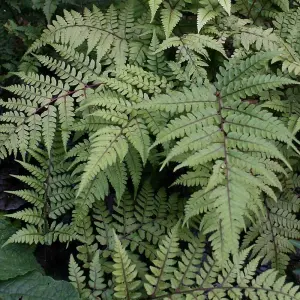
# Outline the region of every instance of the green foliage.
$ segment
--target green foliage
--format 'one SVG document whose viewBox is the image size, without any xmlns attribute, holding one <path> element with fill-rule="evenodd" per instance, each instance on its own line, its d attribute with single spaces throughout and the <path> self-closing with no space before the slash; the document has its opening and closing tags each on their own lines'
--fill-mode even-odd
<svg viewBox="0 0 300 300">
<path fill-rule="evenodd" d="M 33 254 L 33 250 L 28 247 L 24 245 L 9 245 L 0 249 L 0 257 L 1 265 L 0 280 L 3 281 L 19 276 L 24 275 L 32 271 L 36 271 L 41 270 Z M 9 222 L 4 220 L 0 220 L 0 241 L 1 247 L 4 243 L 15 231 Z"/>
<path fill-rule="evenodd" d="M 50 277 L 43 276 L 40 272 L 42 272 L 42 269 L 33 254 L 34 248 L 30 247 L 27 245 L 12 244 L 4 246 L 5 241 L 17 230 L 11 223 L 6 220 L 0 219 L 0 259 L 1 263 L 0 280 L 0 295 L 1 299 L 18 299 L 26 297 L 28 299 L 33 299 L 37 298 L 44 299 L 58 299 L 55 297 L 60 297 L 63 299 L 79 299 L 77 292 L 71 285 L 70 283 L 62 281 L 55 281 Z"/>
<path fill-rule="evenodd" d="M 32 272 L 27 275 L 22 276 L 6 281 L 0 283 L 0 296 L 4 299 L 18 299 L 26 297 L 28 299 L 33 299 L 37 298 L 42 299 L 47 299 L 51 300 L 58 299 L 75 300 L 80 299 L 76 291 L 70 283 L 62 281 L 55 281 L 50 277 L 46 276 L 42 276 L 41 274 L 36 272 Z"/>
<path fill-rule="evenodd" d="M 29 187 L 8 192 L 24 199 L 29 205 L 6 216 L 26 224 L 8 237 L 5 245 L 20 243 L 49 245 L 55 242 L 77 244 L 69 263 L 69 279 L 82 299 L 139 299 L 147 296 L 153 299 L 299 299 L 298 287 L 286 282 L 284 275 L 295 247 L 288 240 L 299 239 L 298 167 L 300 118 L 299 99 L 299 5 L 289 5 L 289 1 L 231 1 L 227 0 L 137 1 L 132 0 L 113 5 L 103 10 L 94 6 L 78 11 L 65 9 L 29 47 L 24 57 L 24 62 L 34 62 L 35 68 L 13 72 L 17 82 L 4 89 L 11 96 L 0 101 L 3 112 L 0 117 L 0 156 L 2 160 L 14 155 L 26 173 L 13 176 Z M 65 1 L 38 1 L 34 8 L 43 10 L 49 22 L 54 12 Z M 258 274 L 260 263 L 271 264 L 273 268 Z"/>
<path fill-rule="evenodd" d="M 76 196 L 72 187 L 73 179 L 67 171 L 70 164 L 65 162 L 61 159 L 61 155 L 65 151 L 61 148 L 62 144 L 57 144 L 60 146 L 52 149 L 49 156 L 47 151 L 40 149 L 35 149 L 39 151 L 29 151 L 29 153 L 40 165 L 39 167 L 25 162 L 19 162 L 26 170 L 30 172 L 30 176 L 14 176 L 32 188 L 27 190 L 12 191 L 11 193 L 20 197 L 32 204 L 33 208 L 26 208 L 20 211 L 8 215 L 8 217 L 25 221 L 28 227 L 20 229 L 9 238 L 6 243 L 35 243 L 50 244 L 58 239 L 61 242 L 68 242 L 74 239 L 73 234 L 73 230 L 71 226 L 56 221 L 63 214 L 74 206 L 73 198 Z"/>
<path fill-rule="evenodd" d="M 243 245 L 245 247 L 249 246 L 255 239 L 255 243 L 253 249 L 253 256 L 257 254 L 264 258 L 263 262 L 265 263 L 272 262 L 272 267 L 279 270 L 283 275 L 289 261 L 289 253 L 294 252 L 294 248 L 289 239 L 299 239 L 300 237 L 299 232 L 300 224 L 295 214 L 299 211 L 298 202 L 298 198 L 292 193 L 298 186 L 299 178 L 287 178 L 284 188 L 285 193 L 279 193 L 277 203 L 273 203 L 266 199 L 266 213 L 264 219 L 259 222 L 250 228 L 245 237 Z"/>
</svg>

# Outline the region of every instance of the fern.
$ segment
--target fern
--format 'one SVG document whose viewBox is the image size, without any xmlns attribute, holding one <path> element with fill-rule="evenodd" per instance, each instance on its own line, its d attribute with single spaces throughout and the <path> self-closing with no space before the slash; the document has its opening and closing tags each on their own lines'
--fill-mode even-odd
<svg viewBox="0 0 300 300">
<path fill-rule="evenodd" d="M 287 194 L 286 195 L 280 194 L 278 198 L 278 202 L 276 204 L 267 202 L 265 218 L 262 221 L 264 225 L 258 223 L 251 227 L 244 240 L 244 246 L 249 245 L 250 242 L 257 238 L 253 251 L 253 256 L 257 253 L 264 258 L 265 263 L 271 261 L 273 268 L 278 270 L 283 274 L 289 261 L 288 253 L 293 252 L 294 248 L 289 242 L 289 239 L 298 238 L 298 230 L 299 224 L 294 214 L 298 209 L 297 199 L 293 192 L 296 188 L 297 179 L 289 178 L 285 181 Z"/>
<path fill-rule="evenodd" d="M 69 267 L 69 279 L 82 299 L 138 299 L 142 298 L 165 299 L 299 299 L 298 288 L 281 277 L 286 271 L 293 248 L 290 239 L 299 239 L 298 203 L 297 199 L 299 142 L 297 136 L 300 127 L 299 92 L 299 4 L 286 1 L 229 1 L 225 0 L 119 1 L 103 10 L 94 6 L 76 11 L 63 11 L 30 46 L 10 86 L 4 88 L 0 121 L 0 159 L 14 157 L 20 165 L 21 172 L 12 176 L 24 184 L 19 190 L 8 191 L 11 196 L 23 198 L 27 204 L 17 211 L 6 213 L 6 217 L 22 221 L 18 230 L 7 239 L 5 244 L 20 243 L 49 245 L 55 243 L 73 243 Z M 44 10 L 49 22 L 60 1 L 40 1 L 36 8 Z M 269 264 L 274 268 L 261 273 L 260 263 Z M 22 31 L 30 34 L 30 28 Z"/>
<path fill-rule="evenodd" d="M 188 113 L 192 108 L 189 104 L 189 98 L 195 102 L 196 89 L 190 96 L 189 91 L 171 99 L 179 104 L 169 104 L 167 96 L 161 96 L 146 107 L 168 111 L 172 110 L 182 114 L 181 116 L 171 120 L 166 129 L 160 132 L 154 145 L 165 143 L 176 139 L 180 139 L 172 148 L 163 166 L 169 161 L 174 160 L 181 155 L 188 154 L 174 170 L 186 167 L 194 168 L 215 161 L 219 163 L 219 170 L 223 170 L 221 177 L 216 177 L 213 172 L 208 188 L 198 191 L 196 200 L 192 197 L 186 207 L 186 222 L 200 212 L 206 211 L 209 206 L 211 211 L 203 220 L 202 225 L 205 232 L 218 232 L 210 238 L 214 244 L 216 238 L 215 250 L 219 252 L 220 262 L 224 254 L 238 249 L 238 245 L 233 242 L 238 240 L 239 231 L 244 227 L 243 211 L 249 209 L 254 211 L 261 210 L 262 204 L 259 198 L 260 191 L 267 193 L 271 198 L 276 199 L 274 192 L 270 187 L 282 188 L 275 174 L 267 175 L 265 166 L 267 157 L 280 159 L 289 166 L 287 161 L 278 150 L 268 140 L 269 138 L 284 141 L 293 147 L 292 143 L 293 139 L 286 128 L 277 119 L 279 125 L 273 134 L 267 129 L 273 126 L 268 122 L 273 118 L 267 111 L 261 111 L 256 107 L 243 103 L 235 102 L 238 98 L 251 95 L 273 87 L 277 80 L 280 85 L 290 83 L 290 79 L 274 77 L 267 75 L 257 75 L 255 79 L 248 78 L 243 80 L 243 73 L 253 68 L 259 68 L 257 57 L 253 58 L 230 69 L 228 64 L 228 71 L 222 70 L 217 87 L 221 89 L 214 101 L 214 96 L 203 96 L 194 108 L 193 113 Z M 256 169 L 262 181 L 258 181 L 251 172 L 253 163 L 257 158 L 250 152 L 256 149 L 264 153 L 261 170 L 265 175 Z M 243 157 L 243 161 L 251 161 L 247 168 L 243 167 L 236 161 L 237 155 Z M 219 225 L 210 222 L 219 215 Z M 231 81 L 234 81 L 233 90 L 231 93 Z M 251 124 L 251 115 L 255 124 Z M 221 240 L 225 243 L 220 247 Z M 239 86 L 239 80 L 243 83 Z M 255 131 L 255 137 L 251 136 Z M 217 161 L 223 161 L 222 165 Z M 207 201 L 214 203 L 209 205 Z M 180 104 L 181 100 L 185 105 Z M 254 115 L 252 110 L 256 111 Z M 250 151 L 248 155 L 246 151 Z M 217 208 L 216 212 L 213 208 Z"/>
<path fill-rule="evenodd" d="M 178 1 L 175 7 L 171 7 L 171 6 L 167 1 L 164 5 L 164 9 L 162 9 L 161 14 L 161 18 L 163 26 L 166 36 L 168 39 L 170 35 L 180 20 L 182 16 L 181 10 L 184 3 L 183 1 Z"/>
<path fill-rule="evenodd" d="M 37 152 L 29 150 L 29 152 L 36 161 L 40 163 L 40 167 L 24 162 L 19 162 L 26 170 L 30 172 L 31 176 L 14 176 L 18 179 L 30 186 L 33 189 L 14 191 L 9 193 L 17 195 L 30 203 L 34 207 L 25 209 L 15 213 L 9 214 L 8 217 L 22 220 L 28 223 L 27 228 L 18 230 L 7 242 L 29 243 L 30 244 L 35 243 L 50 244 L 55 241 L 68 242 L 74 239 L 72 229 L 68 224 L 56 223 L 56 219 L 74 206 L 74 192 L 71 186 L 73 182 L 67 171 L 69 164 L 62 161 L 60 156 L 63 151 L 60 147 L 60 142 L 51 152 L 49 157 L 48 151 L 40 150 Z"/>
<path fill-rule="evenodd" d="M 154 262 L 155 267 L 151 268 L 153 275 L 147 275 L 146 278 L 148 282 L 145 286 L 148 295 L 150 295 L 153 297 L 160 296 L 164 290 L 165 290 L 170 286 L 165 282 L 170 278 L 170 273 L 174 273 L 174 267 L 172 267 L 175 263 L 174 259 L 179 251 L 178 244 L 178 228 L 179 224 L 177 224 L 170 233 L 163 241 L 157 253 L 158 258 Z"/>
<path fill-rule="evenodd" d="M 115 253 L 113 257 L 114 263 L 115 261 L 114 268 L 116 270 L 112 273 L 115 277 L 115 294 L 114 294 L 116 298 L 127 299 L 135 299 L 140 297 L 141 295 L 140 293 L 134 292 L 138 287 L 140 283 L 138 280 L 135 280 L 136 274 L 137 276 L 136 265 L 132 264 L 120 242 L 115 234 Z"/>
<path fill-rule="evenodd" d="M 200 31 L 205 24 L 216 17 L 218 14 L 215 10 L 211 10 L 203 8 L 200 8 L 197 13 L 197 28 L 199 33 Z"/>
</svg>

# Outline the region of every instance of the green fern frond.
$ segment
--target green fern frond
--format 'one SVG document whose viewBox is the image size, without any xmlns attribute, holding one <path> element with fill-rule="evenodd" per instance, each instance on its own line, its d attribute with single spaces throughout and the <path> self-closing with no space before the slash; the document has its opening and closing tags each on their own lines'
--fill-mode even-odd
<svg viewBox="0 0 300 300">
<path fill-rule="evenodd" d="M 281 8 L 281 10 L 285 12 L 289 11 L 289 8 L 290 4 L 288 0 L 278 1 L 280 0 L 272 0 L 272 2 L 280 8 Z"/>
<path fill-rule="evenodd" d="M 56 113 L 57 109 L 53 106 L 49 106 L 47 110 L 42 114 L 42 122 L 43 130 L 42 132 L 44 141 L 47 148 L 49 154 L 50 154 L 54 138 L 56 127 Z"/>
<path fill-rule="evenodd" d="M 289 255 L 287 255 L 295 250 L 289 240 L 299 238 L 299 229 L 300 223 L 296 218 L 294 213 L 299 206 L 297 200 L 292 191 L 290 191 L 285 194 L 281 193 L 276 203 L 268 200 L 266 203 L 266 213 L 263 220 L 259 221 L 251 226 L 244 239 L 243 244 L 243 248 L 255 241 L 252 256 L 259 255 L 263 258 L 263 263 L 272 262 L 272 267 L 283 274 L 289 261 Z M 287 178 L 284 186 L 292 182 L 292 178 Z"/>
<path fill-rule="evenodd" d="M 251 76 L 254 72 L 258 72 L 264 69 L 269 61 L 281 52 L 271 51 L 273 52 L 259 52 L 245 59 L 235 63 L 234 59 L 231 59 L 225 62 L 225 68 L 221 67 L 217 75 L 218 81 L 219 86 L 220 84 L 219 90 L 223 86 L 227 85 L 236 80 L 240 80 L 247 77 Z"/>
<path fill-rule="evenodd" d="M 66 83 L 71 86 L 74 86 L 85 85 L 84 83 L 89 81 L 91 80 L 87 77 L 83 76 L 82 72 L 81 71 L 77 72 L 77 70 L 64 62 L 65 61 L 59 61 L 53 58 L 46 56 L 39 55 L 35 55 L 35 56 L 39 61 L 41 64 L 49 68 L 49 70 L 54 71 L 56 75 Z"/>
<path fill-rule="evenodd" d="M 166 38 L 169 38 L 173 30 L 176 26 L 180 20 L 182 16 L 181 10 L 184 4 L 184 1 L 178 1 L 175 7 L 171 7 L 171 5 L 170 4 L 166 2 L 164 3 L 164 7 L 161 11 L 161 19 L 163 26 L 165 32 Z"/>
<path fill-rule="evenodd" d="M 208 182 L 210 175 L 209 167 L 203 166 L 200 167 L 192 171 L 188 171 L 187 173 L 180 176 L 173 184 L 174 185 L 180 185 L 192 187 L 195 186 L 206 186 Z"/>
<path fill-rule="evenodd" d="M 197 28 L 199 33 L 203 27 L 204 26 L 211 20 L 218 16 L 219 13 L 216 11 L 212 9 L 203 8 L 199 8 L 197 12 Z"/>
<path fill-rule="evenodd" d="M 192 113 L 188 113 L 187 115 L 182 115 L 182 116 L 171 121 L 164 130 L 159 133 L 157 140 L 154 145 L 161 144 L 171 140 L 176 137 L 182 137 L 196 131 L 198 128 L 202 128 L 204 124 L 206 126 L 213 125 L 214 119 L 218 118 L 216 109 L 209 108 L 204 110 L 203 110 Z"/>
<path fill-rule="evenodd" d="M 216 103 L 216 98 L 213 94 L 212 90 L 205 86 L 192 86 L 188 88 L 190 89 L 184 88 L 182 92 L 176 91 L 170 91 L 170 93 L 158 95 L 158 96 L 151 99 L 151 101 L 145 101 L 137 105 L 137 108 L 143 108 L 151 111 L 162 110 L 174 115 L 175 113 L 190 112 L 204 108 L 210 104 L 213 108 L 213 104 Z M 197 96 L 201 94 L 201 99 Z"/>
<path fill-rule="evenodd" d="M 136 280 L 137 272 L 135 264 L 132 263 L 116 234 L 114 234 L 115 243 L 113 259 L 114 261 L 114 270 L 113 272 L 115 284 L 115 289 L 114 287 L 115 292 L 114 297 L 122 299 L 138 299 L 141 295 L 140 293 L 135 291 L 139 286 L 141 282 L 138 280 Z"/>
<path fill-rule="evenodd" d="M 113 229 L 112 224 L 112 217 L 106 207 L 104 202 L 103 201 L 99 201 L 95 203 L 93 211 L 93 217 L 95 220 L 95 224 L 97 233 L 96 238 L 99 243 L 103 246 L 107 246 L 110 244 L 112 237 L 113 232 L 112 229 Z"/>
<path fill-rule="evenodd" d="M 120 203 L 122 197 L 124 193 L 126 188 L 127 178 L 127 174 L 125 164 L 117 161 L 114 165 L 108 167 L 105 172 L 109 181 L 115 190 L 117 202 Z"/>
<path fill-rule="evenodd" d="M 255 75 L 244 79 L 235 81 L 234 84 L 229 84 L 224 88 L 221 89 L 221 93 L 222 97 L 235 100 L 248 97 L 254 94 L 258 94 L 266 90 L 274 89 L 281 86 L 285 85 L 294 84 L 298 84 L 298 82 L 287 78 L 269 75 Z"/>
<path fill-rule="evenodd" d="M 184 250 L 182 254 L 180 262 L 178 264 L 178 270 L 174 271 L 174 278 L 171 279 L 172 286 L 175 290 L 180 289 L 184 287 L 191 287 L 196 284 L 196 279 L 198 268 L 198 264 L 203 254 L 204 246 L 204 239 L 205 238 L 201 237 L 195 240 L 191 243 L 188 244 L 188 249 Z"/>
<path fill-rule="evenodd" d="M 109 186 L 108 181 L 105 175 L 102 172 L 97 174 L 93 180 L 88 184 L 86 189 L 76 198 L 75 203 L 75 208 L 73 220 L 74 224 L 81 224 L 88 215 L 91 208 L 96 201 L 103 201 L 109 193 Z M 78 183 L 81 176 L 78 176 Z M 83 171 L 83 167 L 79 170 Z"/>
<path fill-rule="evenodd" d="M 72 66 L 80 68 L 81 72 L 87 77 L 85 78 L 90 78 L 91 81 L 95 79 L 100 76 L 101 72 L 101 65 L 100 63 L 96 63 L 95 60 L 86 55 L 82 53 L 77 51 L 71 47 L 65 46 L 67 45 L 56 44 L 52 44 L 53 47 L 59 54 L 62 58 L 70 62 Z"/>
<path fill-rule="evenodd" d="M 201 55 L 202 55 L 206 56 L 206 52 L 205 48 L 213 49 L 222 54 L 226 57 L 222 44 L 213 38 L 207 35 L 193 34 L 188 34 L 182 37 L 177 37 L 177 36 L 169 38 L 164 41 L 163 42 L 158 49 L 157 52 L 159 52 L 172 47 L 176 47 L 183 48 L 183 52 L 185 48 L 192 50 Z"/>
<path fill-rule="evenodd" d="M 154 267 L 151 268 L 152 275 L 145 275 L 148 282 L 144 284 L 147 294 L 153 297 L 162 295 L 164 291 L 170 287 L 170 283 L 167 282 L 170 280 L 170 275 L 174 272 L 175 268 L 173 265 L 176 263 L 175 257 L 179 255 L 178 240 L 178 233 L 179 221 L 177 224 L 170 232 L 161 243 L 157 252 L 157 259 L 153 261 Z"/>
<path fill-rule="evenodd" d="M 75 227 L 76 235 L 77 239 L 81 242 L 82 245 L 81 245 L 76 248 L 78 252 L 77 257 L 80 260 L 84 263 L 84 267 L 88 267 L 94 256 L 97 249 L 97 246 L 95 242 L 95 237 L 93 234 L 93 230 L 90 217 L 86 217 L 83 222 L 76 222 L 76 229 Z"/>
<path fill-rule="evenodd" d="M 69 86 L 65 84 L 60 80 L 58 80 L 54 77 L 51 77 L 47 75 L 46 76 L 33 73 L 26 74 L 22 72 L 19 72 L 15 74 L 21 78 L 26 84 L 29 84 L 40 90 L 41 88 L 45 92 L 51 93 L 53 95 L 57 95 L 63 92 L 67 93 L 69 90 Z"/>
<path fill-rule="evenodd" d="M 45 243 L 49 245 L 58 240 L 59 242 L 64 243 L 68 243 L 72 241 L 77 237 L 74 233 L 73 227 L 71 225 L 60 223 L 56 224 L 55 220 L 54 222 L 52 222 L 50 227 L 49 230 L 45 236 Z"/>
<path fill-rule="evenodd" d="M 191 176 L 198 174 L 198 178 L 186 183 L 192 185 L 204 183 L 205 185 L 196 192 L 188 202 L 185 209 L 186 215 L 185 222 L 200 213 L 206 214 L 202 223 L 204 232 L 213 232 L 211 238 L 216 256 L 220 261 L 228 257 L 228 251 L 237 251 L 238 247 L 237 241 L 240 232 L 245 226 L 244 218 L 240 215 L 249 210 L 258 215 L 264 211 L 260 195 L 261 191 L 276 200 L 274 187 L 281 189 L 281 184 L 276 174 L 284 172 L 273 160 L 280 160 L 290 167 L 289 163 L 275 145 L 271 141 L 275 140 L 282 141 L 295 149 L 292 136 L 282 122 L 275 118 L 268 112 L 263 110 L 258 106 L 242 103 L 238 100 L 246 95 L 237 95 L 237 101 L 233 103 L 231 95 L 222 92 L 231 86 L 239 87 L 238 82 L 244 87 L 252 83 L 251 77 L 245 76 L 245 79 L 239 79 L 251 69 L 256 70 L 262 68 L 263 64 L 273 56 L 269 54 L 258 54 L 237 65 L 236 70 L 230 68 L 221 70 L 222 76 L 219 76 L 220 87 L 223 83 L 226 88 L 221 89 L 221 93 L 216 93 L 218 99 L 216 103 L 212 90 L 207 90 L 207 97 L 201 98 L 201 105 L 193 106 L 193 113 L 189 113 L 190 107 L 172 99 L 190 99 L 196 103 L 198 97 L 195 91 L 192 95 L 186 88 L 182 94 L 176 93 L 172 98 L 165 95 L 159 96 L 147 105 L 159 110 L 179 113 L 180 117 L 175 116 L 163 130 L 157 135 L 157 139 L 153 146 L 174 141 L 163 164 L 163 168 L 171 160 L 178 163 L 174 170 L 187 167 L 196 169 L 214 161 L 212 173 L 205 175 L 200 168 L 199 173 L 189 172 Z M 271 89 L 273 84 L 289 83 L 291 79 L 273 77 L 269 75 L 257 75 L 253 85 L 249 90 L 249 95 L 260 91 L 258 85 L 266 80 L 266 88 Z M 260 159 L 256 158 L 255 151 L 263 153 Z M 273 132 L 273 122 L 279 124 Z M 219 225 L 214 221 L 219 214 Z M 240 154 L 244 158 L 238 162 Z M 168 107 L 170 101 L 173 106 Z M 212 101 L 206 101 L 208 97 Z"/>
<path fill-rule="evenodd" d="M 91 138 L 91 153 L 87 164 L 84 171 L 77 195 L 79 195 L 87 185 L 100 171 L 104 171 L 108 166 L 110 166 L 117 161 L 117 159 L 123 160 L 126 155 L 128 151 L 128 145 L 123 135 L 123 130 L 119 127 L 108 126 L 108 127 L 101 129 L 94 134 Z"/>
<path fill-rule="evenodd" d="M 154 18 L 159 7 L 163 1 L 164 0 L 149 0 L 149 4 L 151 12 L 151 22 L 152 22 Z"/>
<path fill-rule="evenodd" d="M 43 224 L 44 221 L 42 217 L 41 216 L 41 211 L 40 211 L 35 208 L 27 208 L 23 210 L 12 214 L 6 215 L 8 217 L 22 220 L 26 222 L 27 223 L 35 225 L 39 225 Z"/>
<path fill-rule="evenodd" d="M 168 70 L 164 52 L 160 52 L 156 53 L 159 47 L 159 41 L 155 29 L 153 32 L 151 43 L 150 43 L 147 55 L 147 59 L 146 68 L 156 74 L 160 75 L 164 75 Z"/>
<path fill-rule="evenodd" d="M 132 145 L 139 153 L 144 164 L 146 163 L 148 155 L 148 151 L 150 147 L 150 139 L 149 134 L 147 128 L 142 119 L 138 118 L 133 118 L 128 124 L 124 132 L 125 135 Z"/>
<path fill-rule="evenodd" d="M 218 1 L 223 8 L 224 8 L 226 12 L 230 15 L 231 11 L 231 1 L 229 0 L 218 0 Z"/>
<path fill-rule="evenodd" d="M 43 244 L 45 243 L 44 236 L 35 226 L 31 225 L 27 225 L 24 228 L 19 230 L 9 238 L 3 246 L 8 245 L 6 244 L 17 243 L 36 244 Z"/>
<path fill-rule="evenodd" d="M 127 191 L 124 195 L 122 200 L 118 206 L 114 208 L 114 212 L 113 217 L 116 222 L 114 227 L 117 233 L 124 236 L 133 232 L 137 229 L 138 225 L 137 223 L 136 225 L 136 219 L 134 215 L 134 202 L 131 196 Z"/>
<path fill-rule="evenodd" d="M 127 168 L 134 187 L 134 192 L 135 198 L 140 184 L 142 173 L 142 163 L 140 159 L 137 151 L 131 146 L 129 146 L 129 149 L 127 154 L 125 158 Z"/>
<path fill-rule="evenodd" d="M 69 267 L 69 279 L 70 281 L 79 293 L 81 297 L 85 297 L 85 298 L 89 296 L 89 292 L 85 284 L 86 276 L 85 278 L 84 273 L 80 268 L 76 262 L 73 256 L 73 255 L 70 256 Z"/>
<path fill-rule="evenodd" d="M 21 190 L 17 191 L 7 191 L 5 192 L 17 196 L 32 204 L 39 209 L 43 207 L 44 205 L 44 200 L 43 195 L 32 190 Z"/>
<path fill-rule="evenodd" d="M 42 182 L 34 177 L 30 176 L 16 175 L 12 175 L 12 177 L 14 177 L 19 180 L 25 183 L 31 187 L 40 194 L 42 194 L 44 193 L 44 189 L 43 182 Z"/>
<path fill-rule="evenodd" d="M 95 254 L 93 259 L 90 265 L 89 276 L 89 280 L 88 284 L 91 290 L 91 295 L 96 299 L 101 295 L 106 288 L 107 286 L 104 281 L 104 273 L 101 267 L 101 264 L 99 258 L 100 255 L 98 250 Z"/>
<path fill-rule="evenodd" d="M 104 15 L 98 8 L 94 6 L 92 11 L 86 8 L 82 15 L 74 11 L 64 11 L 64 17 L 57 16 L 57 19 L 53 21 L 43 33 L 39 40 L 34 42 L 27 52 L 27 54 L 35 52 L 39 49 L 47 44 L 63 44 L 75 50 L 80 46 L 86 42 L 88 47 L 88 54 L 95 50 L 97 57 L 96 61 L 99 62 L 106 54 L 114 61 L 116 65 L 122 65 L 127 61 L 129 48 L 128 45 L 128 40 L 132 38 L 135 19 L 134 20 L 133 2 L 131 1 L 119 11 L 112 5 Z M 78 38 L 73 37 L 75 34 L 79 34 Z"/>
<path fill-rule="evenodd" d="M 279 41 L 278 36 L 274 33 L 272 28 L 271 28 L 264 30 L 263 28 L 259 27 L 246 27 L 241 30 L 241 32 L 236 37 L 241 43 L 246 50 L 250 50 L 250 46 L 254 46 L 258 51 L 262 50 L 269 51 L 274 51 L 278 50 L 278 45 Z"/>
<path fill-rule="evenodd" d="M 138 194 L 136 200 L 135 215 L 139 223 L 144 224 L 152 220 L 154 205 L 154 200 L 153 202 L 154 195 L 153 190 L 149 182 L 145 182 Z"/>
</svg>

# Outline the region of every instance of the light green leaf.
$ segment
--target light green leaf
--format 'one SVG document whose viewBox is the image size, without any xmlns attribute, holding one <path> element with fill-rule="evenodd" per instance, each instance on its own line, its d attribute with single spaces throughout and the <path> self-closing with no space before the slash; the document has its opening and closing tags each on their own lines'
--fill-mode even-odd
<svg viewBox="0 0 300 300">
<path fill-rule="evenodd" d="M 151 22 L 152 22 L 159 7 L 163 1 L 164 0 L 149 0 L 149 4 L 151 13 Z"/>
<path fill-rule="evenodd" d="M 230 15 L 231 11 L 231 0 L 218 0 L 218 1 L 223 8 L 224 8 L 226 12 Z"/>
<path fill-rule="evenodd" d="M 42 115 L 42 120 L 43 130 L 42 134 L 43 134 L 44 141 L 48 151 L 48 153 L 50 153 L 52 146 L 56 128 L 56 114 L 57 108 L 51 105 L 47 108 L 47 109 Z"/>
<path fill-rule="evenodd" d="M 180 11 L 181 7 L 180 3 L 175 7 L 171 7 L 169 3 L 166 3 L 164 9 L 162 9 L 161 14 L 161 19 L 163 26 L 165 32 L 166 38 L 169 38 L 173 30 L 180 20 L 182 16 L 182 14 Z"/>
<path fill-rule="evenodd" d="M 45 15 L 48 22 L 49 23 L 50 23 L 52 15 L 53 15 L 57 8 L 57 0 L 46 0 L 43 7 L 43 11 Z"/>
<path fill-rule="evenodd" d="M 205 24 L 214 18 L 215 18 L 218 14 L 219 13 L 213 10 L 209 10 L 204 8 L 199 8 L 197 14 L 197 28 L 199 33 L 200 31 Z"/>
</svg>

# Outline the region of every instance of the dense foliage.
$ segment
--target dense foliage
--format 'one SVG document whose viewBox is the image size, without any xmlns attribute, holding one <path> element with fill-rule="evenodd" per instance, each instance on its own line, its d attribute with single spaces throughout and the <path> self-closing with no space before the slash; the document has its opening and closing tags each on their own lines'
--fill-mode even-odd
<svg viewBox="0 0 300 300">
<path fill-rule="evenodd" d="M 23 173 L 11 175 L 24 184 L 24 189 L 7 191 L 12 195 L 26 200 L 22 208 L 8 214 L 1 224 L 10 231 L 1 240 L 4 248 L 15 252 L 27 251 L 31 261 L 24 264 L 19 256 L 21 269 L 0 275 L 0 297 L 7 299 L 32 299 L 34 292 L 42 299 L 58 299 L 47 286 L 54 283 L 64 299 L 300 299 L 299 288 L 285 278 L 291 256 L 300 237 L 299 202 L 297 194 L 300 183 L 298 174 L 300 115 L 299 97 L 300 51 L 300 2 L 284 0 L 180 0 L 118 1 L 113 5 L 90 6 L 92 1 L 87 1 L 85 9 L 76 7 L 76 1 L 32 1 L 32 8 L 42 10 L 49 24 L 55 10 L 66 4 L 75 6 L 55 18 L 40 35 L 38 26 L 32 26 L 36 33 L 31 44 L 27 30 L 22 30 L 25 51 L 16 59 L 17 65 L 10 74 L 12 83 L 4 88 L 7 95 L 0 102 L 3 112 L 0 117 L 0 158 L 5 161 L 13 156 L 22 168 Z M 42 276 L 32 254 L 32 245 L 47 245 L 64 243 L 71 248 L 69 263 L 69 283 Z M 11 226 L 7 219 L 22 221 Z M 13 253 L 8 253 L 4 260 L 9 261 Z M 9 28 L 16 33 L 21 29 Z"/>
</svg>

